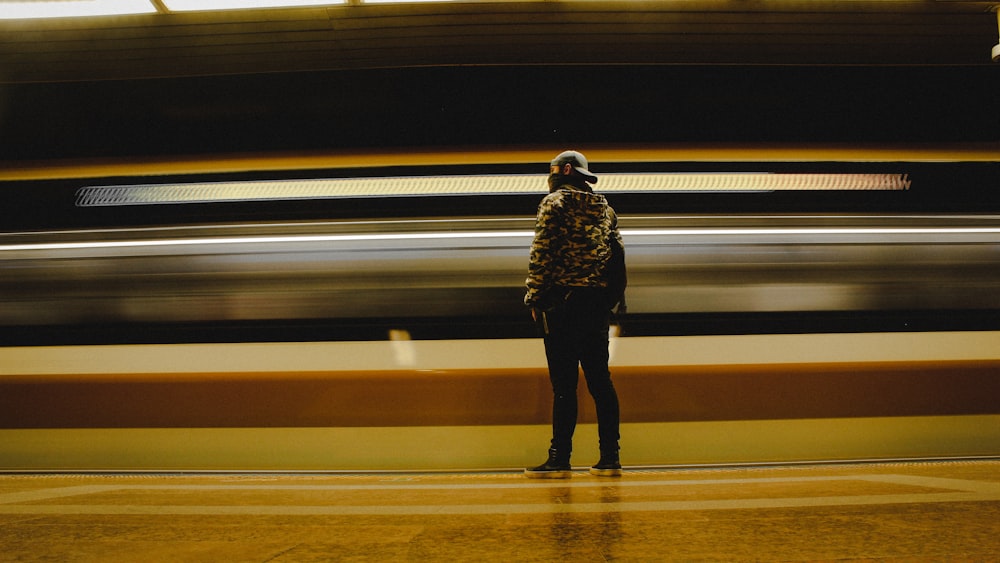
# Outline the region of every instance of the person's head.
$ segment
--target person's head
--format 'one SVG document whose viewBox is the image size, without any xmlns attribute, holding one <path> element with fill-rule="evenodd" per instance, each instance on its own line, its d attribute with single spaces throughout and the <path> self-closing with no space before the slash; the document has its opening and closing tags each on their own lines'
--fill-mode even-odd
<svg viewBox="0 0 1000 563">
<path fill-rule="evenodd" d="M 589 191 L 591 183 L 596 183 L 599 178 L 588 170 L 588 163 L 584 155 L 579 152 L 570 150 L 562 152 L 552 160 L 550 166 L 549 182 L 550 192 L 565 184 L 570 184 Z"/>
</svg>

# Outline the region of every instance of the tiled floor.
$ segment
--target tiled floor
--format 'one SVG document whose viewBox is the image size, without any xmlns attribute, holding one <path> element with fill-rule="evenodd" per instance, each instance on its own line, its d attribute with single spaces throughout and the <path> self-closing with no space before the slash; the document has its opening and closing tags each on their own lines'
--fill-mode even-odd
<svg viewBox="0 0 1000 563">
<path fill-rule="evenodd" d="M 592 477 L 580 470 L 568 481 L 528 480 L 516 473 L 325 475 L 313 474 L 113 475 L 0 475 L 0 561 L 245 561 L 249 562 L 348 561 L 851 561 L 1000 561 L 1000 461 L 941 462 L 728 469 L 631 470 L 621 479 Z"/>
</svg>

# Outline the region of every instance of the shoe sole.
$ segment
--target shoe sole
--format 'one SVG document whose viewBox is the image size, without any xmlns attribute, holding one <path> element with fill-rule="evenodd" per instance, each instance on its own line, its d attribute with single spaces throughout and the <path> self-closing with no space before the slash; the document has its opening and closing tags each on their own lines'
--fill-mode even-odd
<svg viewBox="0 0 1000 563">
<path fill-rule="evenodd" d="M 590 468 L 589 471 L 590 475 L 605 477 L 620 477 L 623 473 L 622 469 L 604 469 Z"/>
<path fill-rule="evenodd" d="M 566 479 L 571 478 L 571 471 L 531 471 L 525 470 L 524 474 L 527 478 L 538 479 Z"/>
</svg>

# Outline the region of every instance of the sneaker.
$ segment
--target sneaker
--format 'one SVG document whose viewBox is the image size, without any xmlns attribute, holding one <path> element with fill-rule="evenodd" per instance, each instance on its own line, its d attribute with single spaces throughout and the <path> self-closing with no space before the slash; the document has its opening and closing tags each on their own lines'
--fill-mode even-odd
<svg viewBox="0 0 1000 563">
<path fill-rule="evenodd" d="M 549 457 L 546 462 L 536 467 L 530 468 L 526 468 L 524 471 L 525 476 L 529 478 L 556 479 L 565 479 L 570 478 L 572 474 L 570 465 L 568 459 L 563 460 L 554 450 L 549 450 Z"/>
<path fill-rule="evenodd" d="M 617 457 L 609 458 L 602 457 L 600 461 L 589 469 L 589 473 L 592 475 L 606 477 L 618 477 L 622 475 L 622 467 Z"/>
</svg>

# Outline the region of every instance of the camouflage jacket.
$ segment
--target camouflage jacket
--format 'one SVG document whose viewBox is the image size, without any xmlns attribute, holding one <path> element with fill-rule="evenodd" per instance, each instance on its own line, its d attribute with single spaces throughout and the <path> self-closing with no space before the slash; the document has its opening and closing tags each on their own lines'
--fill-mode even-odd
<svg viewBox="0 0 1000 563">
<path fill-rule="evenodd" d="M 617 216 L 603 195 L 585 191 L 571 185 L 564 185 L 545 197 L 538 207 L 534 238 L 531 249 L 528 276 L 526 280 L 527 292 L 524 298 L 526 306 L 547 309 L 545 301 L 552 289 L 560 287 L 606 287 L 605 268 L 611 253 L 609 237 L 616 237 L 621 244 L 621 238 L 617 224 Z"/>
</svg>

